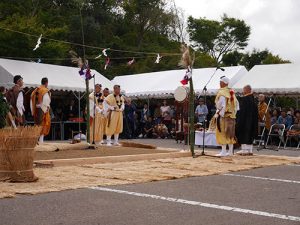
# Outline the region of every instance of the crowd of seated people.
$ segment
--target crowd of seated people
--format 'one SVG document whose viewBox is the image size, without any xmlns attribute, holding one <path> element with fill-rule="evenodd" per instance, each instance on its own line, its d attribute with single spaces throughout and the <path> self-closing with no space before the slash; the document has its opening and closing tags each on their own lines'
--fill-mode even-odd
<svg viewBox="0 0 300 225">
<path fill-rule="evenodd" d="M 270 115 L 270 121 L 271 125 L 282 124 L 285 126 L 285 131 L 281 130 L 276 127 L 272 129 L 271 133 L 278 133 L 279 135 L 283 135 L 281 139 L 283 143 L 287 140 L 287 138 L 292 136 L 290 144 L 291 146 L 289 147 L 294 147 L 298 145 L 299 140 L 300 136 L 300 110 L 296 110 L 293 108 L 276 108 L 269 111 Z M 274 140 L 276 142 L 276 146 L 279 139 L 280 138 L 275 139 L 277 138 L 271 140 L 271 144 L 274 144 Z"/>
<path fill-rule="evenodd" d="M 132 102 L 130 98 L 127 98 L 126 101 L 124 113 L 124 129 L 122 134 L 123 138 L 159 138 L 163 139 L 168 138 L 172 138 L 172 135 L 175 129 L 175 122 L 176 124 L 175 115 L 175 106 L 168 104 L 167 100 L 163 100 L 161 105 L 160 102 L 150 105 L 149 107 L 147 103 L 137 104 Z"/>
<path fill-rule="evenodd" d="M 293 108 L 288 109 L 282 108 L 283 109 L 277 108 L 270 111 L 271 117 L 271 125 L 276 124 L 284 124 L 286 129 L 286 130 L 290 129 L 292 125 L 300 125 L 300 110 L 296 110 Z"/>
</svg>

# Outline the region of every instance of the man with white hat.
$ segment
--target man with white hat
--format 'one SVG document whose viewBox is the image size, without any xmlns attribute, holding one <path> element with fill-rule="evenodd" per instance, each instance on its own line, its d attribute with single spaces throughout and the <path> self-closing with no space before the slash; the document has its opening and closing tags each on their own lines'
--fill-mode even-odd
<svg viewBox="0 0 300 225">
<path fill-rule="evenodd" d="M 216 138 L 218 144 L 221 145 L 222 149 L 220 153 L 216 156 L 225 157 L 223 156 L 233 155 L 233 146 L 236 142 L 235 137 L 235 126 L 236 114 L 239 109 L 239 105 L 233 90 L 231 90 L 228 86 L 230 79 L 223 75 L 220 79 L 220 88 L 217 94 L 215 101 L 217 111 L 214 117 L 215 117 L 217 121 Z M 226 152 L 226 150 L 228 144 L 229 150 L 230 151 Z"/>
</svg>

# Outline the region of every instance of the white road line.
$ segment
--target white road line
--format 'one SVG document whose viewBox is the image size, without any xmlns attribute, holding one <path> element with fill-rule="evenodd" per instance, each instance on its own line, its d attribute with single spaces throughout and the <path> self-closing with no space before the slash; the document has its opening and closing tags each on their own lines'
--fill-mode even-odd
<svg viewBox="0 0 300 225">
<path fill-rule="evenodd" d="M 289 164 L 288 166 L 300 167 L 300 164 Z"/>
<path fill-rule="evenodd" d="M 285 215 L 272 213 L 247 209 L 233 207 L 213 204 L 203 202 L 191 201 L 182 199 L 166 197 L 157 195 L 153 195 L 144 193 L 133 192 L 122 190 L 108 188 L 100 187 L 91 187 L 89 189 L 107 192 L 111 192 L 115 193 L 128 195 L 140 197 L 166 201 L 171 202 L 184 204 L 203 207 L 228 211 L 236 212 L 255 215 L 280 219 L 300 222 L 300 217 L 294 216 Z"/>
<path fill-rule="evenodd" d="M 241 177 L 246 178 L 257 179 L 262 180 L 275 181 L 289 183 L 300 184 L 300 181 L 290 180 L 283 179 L 271 178 L 263 177 L 251 176 L 236 174 L 222 174 L 225 176 Z"/>
</svg>

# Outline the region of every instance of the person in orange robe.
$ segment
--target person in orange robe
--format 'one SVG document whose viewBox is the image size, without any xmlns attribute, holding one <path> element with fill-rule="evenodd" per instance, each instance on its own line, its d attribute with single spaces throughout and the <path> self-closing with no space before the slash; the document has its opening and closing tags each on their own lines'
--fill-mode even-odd
<svg viewBox="0 0 300 225">
<path fill-rule="evenodd" d="M 44 139 L 44 137 L 48 135 L 50 131 L 51 123 L 50 111 L 51 95 L 48 88 L 48 78 L 42 78 L 41 82 L 41 86 L 40 86 L 33 91 L 31 95 L 31 100 L 30 105 L 32 114 L 34 118 L 34 121 L 35 125 L 42 126 L 42 129 L 39 140 L 39 143 L 43 143 Z"/>
</svg>

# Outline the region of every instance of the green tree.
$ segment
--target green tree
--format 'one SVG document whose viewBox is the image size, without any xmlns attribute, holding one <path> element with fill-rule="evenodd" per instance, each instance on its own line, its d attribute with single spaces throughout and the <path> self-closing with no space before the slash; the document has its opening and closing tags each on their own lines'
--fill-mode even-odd
<svg viewBox="0 0 300 225">
<path fill-rule="evenodd" d="M 194 44 L 195 47 L 201 51 L 209 54 L 219 63 L 224 55 L 230 52 L 244 49 L 248 45 L 248 41 L 250 33 L 250 27 L 242 20 L 228 17 L 225 14 L 220 21 L 210 20 L 204 18 L 196 19 L 192 17 L 188 17 L 188 31 L 190 35 L 190 39 Z"/>
<path fill-rule="evenodd" d="M 271 64 L 277 64 L 286 63 L 290 63 L 290 61 L 289 60 L 285 60 L 281 58 L 277 55 L 274 55 L 267 49 L 261 51 L 261 50 L 254 49 L 252 52 L 249 52 L 245 53 L 240 61 L 240 64 L 245 66 L 249 70 L 256 65 Z"/>
<path fill-rule="evenodd" d="M 222 60 L 222 64 L 225 66 L 236 66 L 240 64 L 242 59 L 244 55 L 244 54 L 237 51 L 233 51 L 233 52 L 228 53 L 223 56 Z"/>
<path fill-rule="evenodd" d="M 291 61 L 282 59 L 279 55 L 274 55 L 271 53 L 269 53 L 266 58 L 262 61 L 262 64 L 280 64 L 291 63 Z"/>
<path fill-rule="evenodd" d="M 136 36 L 136 41 L 138 48 L 141 48 L 146 34 L 153 32 L 165 35 L 167 35 L 168 29 L 167 29 L 172 19 L 170 14 L 165 11 L 165 6 L 166 4 L 164 0 L 123 0 L 123 7 L 125 14 L 124 18 L 127 23 L 131 24 L 131 28 L 133 28 L 135 32 Z"/>
</svg>

